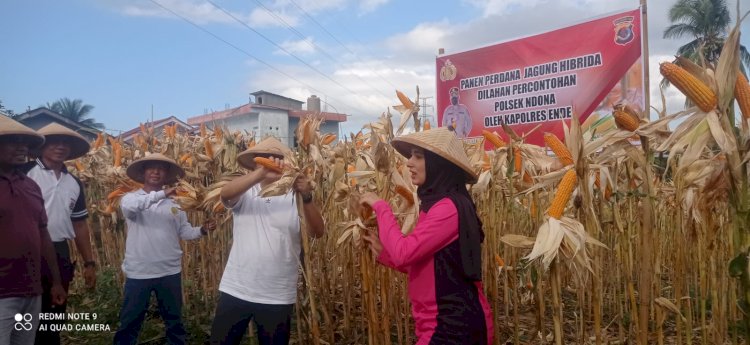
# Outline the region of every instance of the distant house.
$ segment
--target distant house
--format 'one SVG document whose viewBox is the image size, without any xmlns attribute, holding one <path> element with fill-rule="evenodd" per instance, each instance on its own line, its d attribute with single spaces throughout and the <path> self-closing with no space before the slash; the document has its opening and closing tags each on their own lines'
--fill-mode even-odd
<svg viewBox="0 0 750 345">
<path fill-rule="evenodd" d="M 195 128 L 174 116 L 169 116 L 169 117 L 144 123 L 145 128 L 154 128 L 155 137 L 162 137 L 164 133 L 163 128 L 167 126 L 177 125 L 177 133 L 180 134 L 192 132 Z M 124 142 L 132 143 L 132 142 L 137 134 L 141 133 L 140 125 L 119 135 L 119 138 Z"/>
<path fill-rule="evenodd" d="M 57 123 L 70 129 L 80 134 L 90 141 L 94 140 L 101 131 L 81 124 L 63 116 L 45 107 L 41 107 L 36 109 L 20 114 L 13 119 L 35 130 L 37 130 L 51 123 Z"/>
<path fill-rule="evenodd" d="M 324 119 L 320 127 L 321 134 L 330 133 L 338 135 L 340 123 L 346 121 L 347 115 L 338 113 L 321 112 L 320 105 L 320 99 L 314 95 L 308 98 L 307 110 L 301 109 L 304 102 L 261 90 L 253 93 L 255 101 L 238 107 L 188 118 L 187 123 L 193 126 L 204 124 L 211 129 L 216 125 L 226 126 L 232 132 L 237 131 L 246 132 L 259 138 L 271 135 L 285 142 L 291 147 L 296 146 L 295 131 L 302 117 L 312 116 Z"/>
</svg>

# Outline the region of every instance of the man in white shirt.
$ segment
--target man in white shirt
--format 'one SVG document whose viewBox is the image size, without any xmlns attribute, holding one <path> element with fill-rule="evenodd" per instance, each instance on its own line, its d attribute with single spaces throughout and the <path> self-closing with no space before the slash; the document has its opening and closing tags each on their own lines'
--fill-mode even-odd
<svg viewBox="0 0 750 345">
<path fill-rule="evenodd" d="M 211 344 L 239 344 L 248 326 L 249 321 L 253 319 L 257 325 L 259 344 L 264 345 L 289 344 L 291 312 L 296 301 L 298 270 L 301 254 L 301 239 L 298 207 L 294 193 L 300 193 L 308 235 L 315 237 L 323 236 L 325 229 L 323 219 L 312 197 L 312 188 L 307 177 L 303 175 L 296 180 L 291 191 L 284 195 L 273 197 L 263 197 L 259 195 L 261 188 L 278 180 L 282 175 L 272 169 L 257 166 L 253 160 L 257 156 L 271 158 L 277 166 L 282 167 L 284 154 L 289 154 L 289 149 L 276 139 L 269 137 L 237 156 L 238 163 L 252 172 L 235 179 L 223 187 L 221 193 L 222 202 L 233 211 L 233 244 L 219 288 L 220 294 L 211 331 Z"/>
<path fill-rule="evenodd" d="M 125 258 L 122 267 L 126 276 L 123 305 L 120 314 L 120 328 L 115 335 L 114 344 L 136 344 L 141 326 L 153 291 L 157 298 L 160 314 L 165 323 L 166 336 L 169 344 L 184 344 L 186 335 L 181 319 L 182 298 L 181 281 L 181 262 L 182 252 L 179 241 L 197 239 L 216 228 L 216 224 L 212 221 L 205 222 L 202 227 L 194 227 L 187 221 L 187 216 L 170 197 L 175 195 L 177 188 L 164 186 L 175 182 L 178 176 L 184 176 L 184 171 L 171 159 L 156 153 L 133 162 L 125 172 L 131 179 L 144 184 L 143 188 L 124 195 L 121 201 L 121 209 L 126 219 L 127 233 Z"/>
<path fill-rule="evenodd" d="M 48 219 L 47 228 L 54 246 L 63 287 L 67 293 L 74 276 L 75 266 L 71 259 L 68 241 L 73 239 L 84 261 L 84 277 L 87 287 L 94 288 L 96 281 L 95 265 L 87 220 L 88 215 L 83 185 L 79 179 L 68 172 L 65 166 L 65 161 L 77 159 L 89 152 L 89 143 L 83 136 L 57 123 L 52 123 L 37 131 L 46 138 L 41 150 L 40 157 L 24 166 L 24 172 L 41 187 Z M 67 304 L 53 305 L 51 301 L 51 282 L 48 268 L 43 266 L 42 284 L 43 288 L 42 313 L 65 313 Z M 55 324 L 63 324 L 65 321 L 42 320 L 45 331 L 37 330 L 36 344 L 51 345 L 60 344 L 60 326 L 51 326 Z"/>
</svg>

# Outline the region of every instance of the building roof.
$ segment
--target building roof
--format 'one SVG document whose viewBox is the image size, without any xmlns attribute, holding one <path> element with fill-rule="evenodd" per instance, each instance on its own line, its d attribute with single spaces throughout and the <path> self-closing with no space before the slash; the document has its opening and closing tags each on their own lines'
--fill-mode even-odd
<svg viewBox="0 0 750 345">
<path fill-rule="evenodd" d="M 168 125 L 173 124 L 177 124 L 184 128 L 188 130 L 192 130 L 194 128 L 192 126 L 179 119 L 174 116 L 170 116 L 162 119 L 155 120 L 152 122 L 147 122 L 143 125 L 147 127 L 159 128 Z M 119 137 L 124 141 L 130 140 L 134 135 L 140 132 L 140 126 L 137 127 L 122 133 Z"/>
<path fill-rule="evenodd" d="M 321 117 L 326 121 L 341 122 L 345 122 L 347 119 L 347 115 L 345 114 L 326 112 L 320 112 L 304 110 L 289 110 L 289 116 L 291 117 L 302 118 L 310 116 L 317 118 Z"/>
<path fill-rule="evenodd" d="M 249 94 L 256 96 L 256 97 L 260 95 L 271 95 L 296 102 L 301 104 L 305 103 L 305 102 L 294 99 L 280 95 L 262 90 L 260 90 Z"/>
<path fill-rule="evenodd" d="M 346 115 L 344 114 L 325 112 L 318 113 L 318 112 L 302 110 L 290 110 L 286 108 L 250 103 L 234 108 L 229 109 L 222 111 L 191 117 L 187 119 L 187 123 L 194 126 L 203 123 L 207 123 L 213 121 L 222 120 L 251 113 L 255 110 L 265 109 L 278 110 L 287 112 L 289 117 L 301 118 L 309 115 L 318 117 L 322 116 L 326 121 L 341 122 L 346 121 Z"/>
<path fill-rule="evenodd" d="M 24 123 L 30 119 L 40 116 L 48 116 L 58 123 L 78 132 L 86 132 L 95 135 L 102 131 L 81 124 L 51 110 L 45 107 L 40 107 L 18 115 L 14 120 Z"/>
</svg>

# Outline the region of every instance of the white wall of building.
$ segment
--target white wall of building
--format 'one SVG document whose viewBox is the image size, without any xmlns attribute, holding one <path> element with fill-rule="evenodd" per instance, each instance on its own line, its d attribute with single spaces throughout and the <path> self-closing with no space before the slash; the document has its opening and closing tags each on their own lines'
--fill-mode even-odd
<svg viewBox="0 0 750 345">
<path fill-rule="evenodd" d="M 269 135 L 272 135 L 288 145 L 292 144 L 293 137 L 289 137 L 289 120 L 287 111 L 283 110 L 262 109 L 259 113 L 258 120 L 258 130 L 256 134 L 258 138 L 263 138 Z"/>
</svg>

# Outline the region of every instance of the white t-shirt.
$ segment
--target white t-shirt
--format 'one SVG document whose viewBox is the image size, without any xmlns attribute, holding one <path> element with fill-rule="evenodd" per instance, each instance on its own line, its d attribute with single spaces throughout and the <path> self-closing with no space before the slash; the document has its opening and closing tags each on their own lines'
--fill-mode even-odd
<svg viewBox="0 0 750 345">
<path fill-rule="evenodd" d="M 186 215 L 172 199 L 166 197 L 164 191 L 153 191 L 148 193 L 141 189 L 125 194 L 121 200 L 121 208 L 126 221 L 127 232 L 125 256 L 122 266 L 123 271 L 128 278 L 135 279 L 149 279 L 163 277 L 180 273 L 182 268 L 181 264 L 182 252 L 180 240 L 193 240 L 201 237 L 200 227 L 195 227 L 190 224 Z"/>
<path fill-rule="evenodd" d="M 249 302 L 265 304 L 294 304 L 296 300 L 299 261 L 301 253 L 300 220 L 294 195 L 291 191 L 286 195 L 264 198 L 259 197 L 260 187 L 257 183 L 242 195 L 233 208 L 233 243 L 224 273 L 219 287 L 220 291 Z"/>
</svg>

